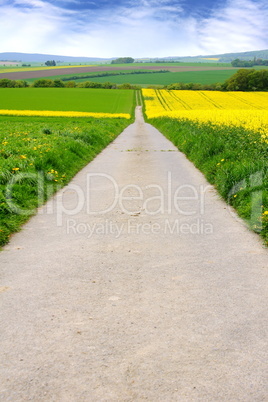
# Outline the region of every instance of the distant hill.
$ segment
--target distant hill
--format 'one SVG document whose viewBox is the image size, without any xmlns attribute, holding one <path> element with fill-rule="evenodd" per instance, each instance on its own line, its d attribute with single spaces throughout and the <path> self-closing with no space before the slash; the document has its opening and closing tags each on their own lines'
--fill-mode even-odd
<svg viewBox="0 0 268 402">
<path fill-rule="evenodd" d="M 229 53 L 216 55 L 208 56 L 204 56 L 207 57 L 213 57 L 217 58 L 218 57 L 220 62 L 230 62 L 238 58 L 241 60 L 252 60 L 255 58 L 254 57 L 262 59 L 268 59 L 268 49 L 264 50 L 252 51 L 237 53 Z"/>
<path fill-rule="evenodd" d="M 45 54 L 37 54 L 23 53 L 9 52 L 0 53 L 0 61 L 6 61 L 25 62 L 29 63 L 30 62 L 44 63 L 49 60 L 55 60 L 57 64 L 61 62 L 66 63 L 84 63 L 97 62 L 101 63 L 106 61 L 110 61 L 111 59 L 88 57 L 82 57 L 64 56 Z"/>
<path fill-rule="evenodd" d="M 236 53 L 230 53 L 222 54 L 191 56 L 179 57 L 165 57 L 160 59 L 158 58 L 153 58 L 143 59 L 147 62 L 152 61 L 158 62 L 163 61 L 170 62 L 174 61 L 187 62 L 198 63 L 213 62 L 218 63 L 220 62 L 225 63 L 229 63 L 238 58 L 241 60 L 253 60 L 254 57 L 267 60 L 268 58 L 268 49 L 266 50 L 252 51 Z"/>
<path fill-rule="evenodd" d="M 16 62 L 29 63 L 33 62 L 40 63 L 44 63 L 49 60 L 55 60 L 57 64 L 62 63 L 106 63 L 116 58 L 107 58 L 85 57 L 61 56 L 57 55 L 43 54 L 34 53 L 34 54 L 27 53 L 5 52 L 0 54 L 0 62 Z M 237 53 L 230 53 L 214 55 L 186 56 L 188 57 L 173 57 L 153 58 L 144 59 L 138 58 L 136 60 L 137 62 L 142 61 L 163 61 L 200 62 L 230 62 L 238 58 L 241 60 L 253 60 L 254 57 L 268 60 L 268 49 L 264 50 L 252 51 Z"/>
</svg>

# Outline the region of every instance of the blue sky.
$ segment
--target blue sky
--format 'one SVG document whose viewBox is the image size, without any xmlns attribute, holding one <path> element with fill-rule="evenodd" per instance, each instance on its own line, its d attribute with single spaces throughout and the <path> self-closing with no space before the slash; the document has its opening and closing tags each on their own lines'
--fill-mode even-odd
<svg viewBox="0 0 268 402">
<path fill-rule="evenodd" d="M 268 4 L 267 0 L 158 0 L 88 0 L 0 0 L 0 52 L 13 52 L 44 53 L 74 56 L 103 57 L 118 57 L 123 56 L 142 57 L 189 56 L 268 49 Z"/>
</svg>

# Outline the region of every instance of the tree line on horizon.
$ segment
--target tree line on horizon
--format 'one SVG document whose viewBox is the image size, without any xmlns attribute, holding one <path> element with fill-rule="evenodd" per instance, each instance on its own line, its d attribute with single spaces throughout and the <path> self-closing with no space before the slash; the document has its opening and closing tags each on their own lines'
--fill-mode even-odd
<svg viewBox="0 0 268 402">
<path fill-rule="evenodd" d="M 134 63 L 135 60 L 131 57 L 121 57 L 123 58 L 118 58 L 111 61 L 111 64 L 127 64 Z"/>
<path fill-rule="evenodd" d="M 257 60 L 256 56 L 253 60 L 244 60 L 238 59 L 238 58 L 232 61 L 231 64 L 234 67 L 246 67 L 263 66 L 268 66 L 268 60 L 264 60 L 259 58 Z"/>
<path fill-rule="evenodd" d="M 118 85 L 107 81 L 103 83 L 90 81 L 86 81 L 78 84 L 74 81 L 63 82 L 62 80 L 41 79 L 34 81 L 32 85 L 26 82 L 28 81 L 20 80 L 0 79 L 0 88 L 26 88 L 30 87 L 35 88 L 92 88 L 115 89 L 140 89 L 140 87 L 136 85 L 128 84 L 130 83 L 125 83 Z"/>
</svg>

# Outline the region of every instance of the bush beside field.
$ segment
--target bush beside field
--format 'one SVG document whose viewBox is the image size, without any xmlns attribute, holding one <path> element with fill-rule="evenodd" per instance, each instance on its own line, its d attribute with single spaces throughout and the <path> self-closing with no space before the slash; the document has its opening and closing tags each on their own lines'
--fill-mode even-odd
<svg viewBox="0 0 268 402">
<path fill-rule="evenodd" d="M 53 79 L 40 79 L 36 80 L 30 85 L 27 81 L 23 80 L 0 79 L 0 88 L 79 88 L 116 89 L 139 89 L 139 86 L 124 82 L 118 85 L 114 83 L 107 81 L 105 77 L 104 82 L 87 81 L 83 79 L 78 83 L 74 80 L 69 80 L 65 82 L 59 79 L 51 80 Z M 79 81 L 79 79 L 76 80 Z"/>
</svg>

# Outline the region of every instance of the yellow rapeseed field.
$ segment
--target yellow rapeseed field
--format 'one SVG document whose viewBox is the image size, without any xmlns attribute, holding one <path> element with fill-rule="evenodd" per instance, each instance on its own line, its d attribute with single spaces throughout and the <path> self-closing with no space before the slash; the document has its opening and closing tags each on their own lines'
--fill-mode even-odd
<svg viewBox="0 0 268 402">
<path fill-rule="evenodd" d="M 32 71 L 36 71 L 49 70 L 67 68 L 73 68 L 90 67 L 94 67 L 94 65 L 73 65 L 69 66 L 65 65 L 63 66 L 52 66 L 46 67 L 48 66 L 32 67 L 17 67 L 1 68 L 0 70 L 0 74 L 3 73 L 19 72 Z"/>
<path fill-rule="evenodd" d="M 101 113 L 70 111 L 49 111 L 27 110 L 10 110 L 0 109 L 0 115 L 26 116 L 34 116 L 57 117 L 84 117 L 107 118 L 123 118 L 130 119 L 132 115 L 125 113 Z"/>
<path fill-rule="evenodd" d="M 218 125 L 228 125 L 241 126 L 247 129 L 260 133 L 263 140 L 268 141 L 268 92 L 231 92 L 209 91 L 161 90 L 141 89 L 145 100 L 145 111 L 148 118 L 163 117 L 169 117 L 181 119 L 186 119 L 203 123 L 210 123 Z"/>
<path fill-rule="evenodd" d="M 220 59 L 218 58 L 212 58 L 214 57 L 210 58 L 203 58 L 205 57 L 201 58 L 204 60 L 208 60 L 217 61 Z"/>
</svg>

